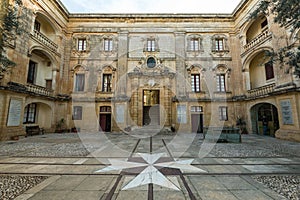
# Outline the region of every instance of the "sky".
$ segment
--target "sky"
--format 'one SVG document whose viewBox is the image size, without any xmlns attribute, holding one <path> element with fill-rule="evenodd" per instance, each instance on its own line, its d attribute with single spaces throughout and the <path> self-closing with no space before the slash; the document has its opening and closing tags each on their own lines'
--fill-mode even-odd
<svg viewBox="0 0 300 200">
<path fill-rule="evenodd" d="M 241 0 L 151 0 L 89 0 L 60 0 L 68 10 L 71 13 L 204 13 L 232 13 L 237 6 Z"/>
</svg>

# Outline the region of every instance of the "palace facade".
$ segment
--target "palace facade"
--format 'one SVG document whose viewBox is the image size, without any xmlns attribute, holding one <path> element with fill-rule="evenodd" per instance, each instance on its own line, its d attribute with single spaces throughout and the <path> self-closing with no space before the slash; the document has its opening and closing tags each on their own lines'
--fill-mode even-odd
<svg viewBox="0 0 300 200">
<path fill-rule="evenodd" d="M 100 131 L 112 132 L 117 131 L 128 132 L 142 126 L 153 126 L 187 132 L 202 132 L 208 126 L 237 126 L 237 121 L 242 122 L 249 133 L 270 135 L 280 138 L 300 141 L 300 79 L 293 74 L 294 69 L 271 62 L 268 53 L 290 43 L 299 46 L 300 30 L 291 32 L 289 26 L 281 27 L 273 21 L 273 14 L 263 15 L 253 20 L 247 19 L 260 0 L 243 0 L 231 14 L 70 14 L 59 0 L 23 0 L 23 5 L 18 5 L 14 0 L 4 1 L 3 7 L 10 5 L 16 10 L 23 31 L 19 34 L 15 31 L 11 32 L 11 39 L 5 41 L 5 55 L 17 64 L 0 76 L 0 140 L 6 140 L 17 135 L 25 135 L 26 126 L 38 126 L 48 132 L 76 129 L 81 132 Z"/>
</svg>

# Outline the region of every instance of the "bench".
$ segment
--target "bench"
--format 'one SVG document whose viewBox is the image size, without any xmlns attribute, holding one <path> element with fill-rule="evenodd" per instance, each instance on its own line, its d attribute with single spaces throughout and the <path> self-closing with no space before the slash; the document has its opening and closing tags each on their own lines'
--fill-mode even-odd
<svg viewBox="0 0 300 200">
<path fill-rule="evenodd" d="M 35 135 L 44 134 L 44 129 L 39 127 L 38 125 L 34 125 L 32 126 L 26 126 L 26 136 L 30 136 Z"/>
<path fill-rule="evenodd" d="M 218 142 L 230 142 L 241 143 L 241 135 L 240 130 L 239 128 L 231 127 L 205 127 L 204 130 L 204 139 L 212 140 L 216 140 Z M 220 134 L 219 136 L 217 135 Z"/>
</svg>

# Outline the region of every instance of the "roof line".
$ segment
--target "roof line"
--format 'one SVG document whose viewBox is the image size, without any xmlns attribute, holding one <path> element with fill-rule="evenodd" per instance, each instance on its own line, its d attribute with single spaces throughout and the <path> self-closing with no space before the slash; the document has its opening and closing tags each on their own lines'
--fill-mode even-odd
<svg viewBox="0 0 300 200">
<path fill-rule="evenodd" d="M 207 17 L 205 18 L 216 17 L 225 18 L 234 17 L 237 13 L 249 0 L 241 0 L 240 2 L 235 8 L 232 13 L 141 13 L 100 13 L 102 12 L 96 13 L 71 13 L 61 1 L 62 0 L 55 0 L 57 4 L 58 4 L 68 17 L 102 17 L 116 17 L 120 18 L 125 17 L 132 17 L 151 18 L 164 17 L 166 18 L 171 17 L 175 18 L 179 18 L 190 17 L 188 18 L 195 17 Z"/>
</svg>

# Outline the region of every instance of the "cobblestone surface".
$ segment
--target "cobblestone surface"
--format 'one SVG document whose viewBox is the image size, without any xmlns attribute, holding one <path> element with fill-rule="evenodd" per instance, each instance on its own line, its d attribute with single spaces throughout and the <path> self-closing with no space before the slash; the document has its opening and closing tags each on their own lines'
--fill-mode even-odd
<svg viewBox="0 0 300 200">
<path fill-rule="evenodd" d="M 221 144 L 223 143 L 220 143 L 216 144 L 210 153 L 215 156 L 218 157 L 263 157 L 278 156 L 280 155 L 278 152 L 274 151 L 267 150 L 266 148 L 260 147 L 254 147 L 249 145 L 241 144 L 235 144 L 227 143 Z"/>
<path fill-rule="evenodd" d="M 266 142 L 264 138 L 259 136 L 243 135 L 242 138 L 242 143 L 216 143 L 214 147 L 210 153 L 217 157 L 262 157 L 295 156 L 300 156 L 300 143 L 279 140 L 275 138 L 268 137 L 268 142 Z"/>
<path fill-rule="evenodd" d="M 254 177 L 254 179 L 261 183 L 262 183 L 268 187 L 269 188 L 281 195 L 282 195 L 288 199 L 295 200 L 299 200 L 300 198 L 300 176 L 258 176 Z"/>
<path fill-rule="evenodd" d="M 3 200 L 8 200 L 16 198 L 18 196 L 29 189 L 40 183 L 49 177 L 43 176 L 12 176 L 0 175 L 0 199 Z"/>
</svg>

